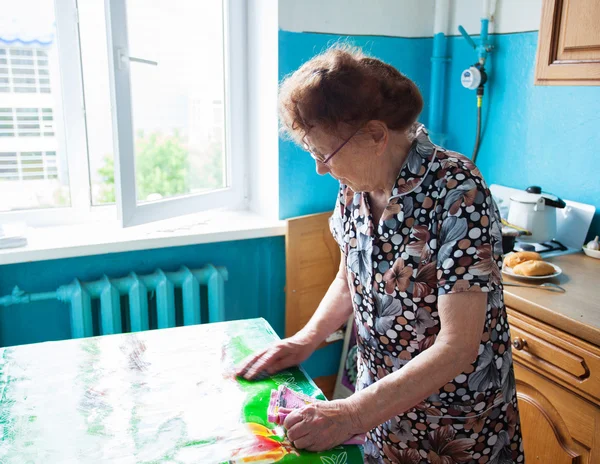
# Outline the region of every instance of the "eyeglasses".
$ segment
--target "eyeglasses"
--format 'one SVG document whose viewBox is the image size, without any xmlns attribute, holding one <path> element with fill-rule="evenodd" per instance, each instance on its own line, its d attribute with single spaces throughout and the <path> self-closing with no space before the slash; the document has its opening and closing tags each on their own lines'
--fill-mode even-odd
<svg viewBox="0 0 600 464">
<path fill-rule="evenodd" d="M 322 155 L 315 153 L 313 149 L 307 144 L 305 140 L 303 140 L 303 147 L 311 156 L 314 159 L 318 162 L 323 164 L 327 164 L 333 158 L 360 130 L 360 128 L 349 137 L 336 149 L 332 153 L 328 155 Z"/>
</svg>

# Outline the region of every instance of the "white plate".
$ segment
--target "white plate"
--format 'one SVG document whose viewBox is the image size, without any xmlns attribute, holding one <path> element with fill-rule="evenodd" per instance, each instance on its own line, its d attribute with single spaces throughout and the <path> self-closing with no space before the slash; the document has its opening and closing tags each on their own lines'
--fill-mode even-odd
<svg viewBox="0 0 600 464">
<path fill-rule="evenodd" d="M 600 251 L 598 250 L 596 250 L 588 249 L 586 246 L 582 247 L 582 248 L 585 254 L 593 258 L 600 259 Z"/>
<path fill-rule="evenodd" d="M 512 268 L 504 265 L 502 269 L 502 273 L 517 279 L 528 280 L 541 280 L 553 278 L 558 276 L 562 274 L 562 269 L 558 266 L 552 263 L 547 263 L 554 267 L 555 271 L 553 274 L 542 276 L 527 276 L 519 275 L 514 273 Z"/>
</svg>

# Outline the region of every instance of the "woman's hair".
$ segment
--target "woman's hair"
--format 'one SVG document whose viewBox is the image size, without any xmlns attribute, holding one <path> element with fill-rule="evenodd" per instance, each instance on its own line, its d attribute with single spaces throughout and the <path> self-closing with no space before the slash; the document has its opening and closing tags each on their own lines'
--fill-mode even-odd
<svg viewBox="0 0 600 464">
<path fill-rule="evenodd" d="M 348 125 L 355 129 L 371 120 L 381 120 L 392 130 L 407 130 L 414 124 L 423 107 L 423 99 L 415 83 L 390 65 L 366 55 L 358 48 L 337 44 L 303 64 L 300 68 L 285 78 L 280 85 L 279 98 L 279 113 L 283 132 L 299 143 L 312 127 L 318 126 L 325 130 L 338 133 L 343 125 Z"/>
</svg>

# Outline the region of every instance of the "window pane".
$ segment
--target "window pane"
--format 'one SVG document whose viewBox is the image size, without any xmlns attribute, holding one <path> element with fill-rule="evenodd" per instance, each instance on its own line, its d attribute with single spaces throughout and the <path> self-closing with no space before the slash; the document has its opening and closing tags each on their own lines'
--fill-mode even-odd
<svg viewBox="0 0 600 464">
<path fill-rule="evenodd" d="M 113 156 L 113 141 L 110 88 L 104 4 L 104 1 L 78 2 L 80 33 L 80 41 L 86 114 L 86 121 L 92 204 L 97 205 L 115 203 Z"/>
<path fill-rule="evenodd" d="M 128 28 L 131 56 L 157 61 L 159 66 L 131 63 L 133 111 L 135 131 L 136 171 L 138 197 L 140 201 L 213 190 L 227 186 L 224 135 L 224 78 L 222 1 L 218 0 L 195 1 L 183 0 L 166 3 L 159 0 L 129 0 L 128 5 Z M 78 6 L 84 87 L 92 201 L 96 205 L 115 202 L 114 182 L 113 142 L 104 2 L 80 2 Z M 197 47 L 198 43 L 210 43 L 211 47 Z"/>
<path fill-rule="evenodd" d="M 135 140 L 137 202 L 148 201 L 180 195 L 203 192 L 226 187 L 224 145 L 224 70 L 223 17 L 222 0 L 174 0 L 167 2 L 160 0 L 128 0 L 127 5 L 129 48 L 130 56 L 157 62 L 158 66 L 131 62 L 132 105 Z"/>
<path fill-rule="evenodd" d="M 63 123 L 53 117 L 60 109 L 59 89 L 60 81 L 55 25 L 54 4 L 52 0 L 21 0 L 17 2 L 4 2 L 2 10 L 3 20 L 0 27 L 0 211 L 70 206 L 70 194 L 67 161 L 64 141 L 57 138 L 64 132 L 55 126 Z"/>
</svg>

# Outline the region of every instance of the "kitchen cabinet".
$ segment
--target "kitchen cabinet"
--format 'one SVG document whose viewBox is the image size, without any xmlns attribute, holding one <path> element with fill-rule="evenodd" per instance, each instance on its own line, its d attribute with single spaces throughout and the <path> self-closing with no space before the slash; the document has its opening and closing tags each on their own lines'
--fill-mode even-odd
<svg viewBox="0 0 600 464">
<path fill-rule="evenodd" d="M 539 33 L 535 79 L 535 83 L 539 85 L 600 85 L 600 0 L 543 0 L 542 13 Z"/>
<path fill-rule="evenodd" d="M 505 287 L 505 298 L 513 343 L 513 356 L 524 443 L 526 462 L 592 464 L 600 462 L 600 305 L 598 290 L 594 283 L 600 270 L 600 261 L 577 254 L 548 259 L 563 269 L 563 274 L 557 280 L 567 291 L 564 295 L 532 289 Z"/>
</svg>

